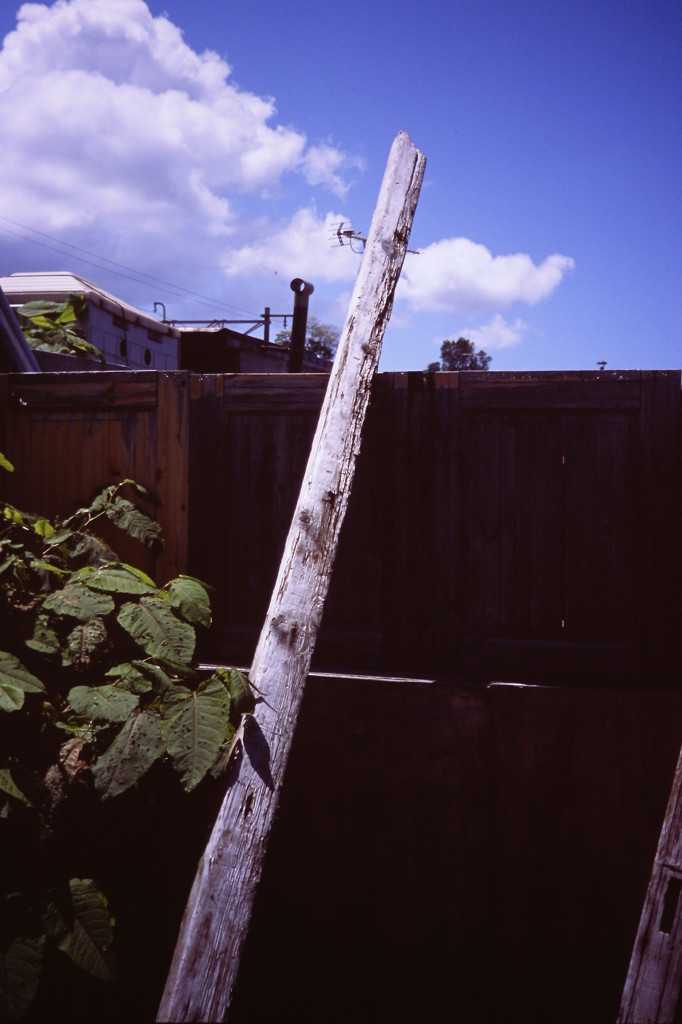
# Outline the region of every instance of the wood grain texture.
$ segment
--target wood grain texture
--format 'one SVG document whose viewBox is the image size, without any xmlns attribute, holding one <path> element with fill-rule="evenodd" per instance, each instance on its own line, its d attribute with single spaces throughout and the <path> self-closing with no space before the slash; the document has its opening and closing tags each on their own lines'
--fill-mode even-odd
<svg viewBox="0 0 682 1024">
<path fill-rule="evenodd" d="M 167 1021 L 223 1021 L 236 979 L 263 861 L 329 583 L 340 530 L 348 502 L 372 382 L 404 257 L 426 161 L 403 132 L 394 141 L 314 439 L 278 576 L 252 666 L 251 680 L 264 697 L 247 728 L 241 758 L 196 875 L 157 1019 Z"/>
<path fill-rule="evenodd" d="M 682 753 L 681 749 L 667 808 L 625 984 L 617 1024 L 671 1024 L 678 1019 L 677 1010 L 682 982 L 682 833 Z"/>
</svg>

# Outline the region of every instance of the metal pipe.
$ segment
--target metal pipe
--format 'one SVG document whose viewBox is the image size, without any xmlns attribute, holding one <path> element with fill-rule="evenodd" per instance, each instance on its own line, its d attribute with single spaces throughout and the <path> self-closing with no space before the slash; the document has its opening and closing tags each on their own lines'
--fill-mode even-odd
<svg viewBox="0 0 682 1024">
<path fill-rule="evenodd" d="M 294 294 L 294 303 L 290 344 L 289 373 L 298 373 L 302 372 L 306 336 L 308 313 L 309 297 L 314 291 L 314 285 L 296 277 L 290 283 L 290 287 Z"/>
</svg>

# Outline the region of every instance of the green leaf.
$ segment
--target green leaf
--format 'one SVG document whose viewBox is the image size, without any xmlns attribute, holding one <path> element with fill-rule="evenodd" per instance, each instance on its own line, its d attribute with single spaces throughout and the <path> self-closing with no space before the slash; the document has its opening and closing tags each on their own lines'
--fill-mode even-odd
<svg viewBox="0 0 682 1024">
<path fill-rule="evenodd" d="M 130 693 L 139 695 L 147 693 L 153 689 L 153 684 L 150 678 L 135 664 L 129 662 L 120 664 L 111 668 L 105 673 L 106 677 L 118 679 L 118 686 L 130 692 Z M 166 685 L 170 685 L 170 681 L 166 679 Z M 143 667 L 145 663 L 140 663 Z"/>
<path fill-rule="evenodd" d="M 186 791 L 193 789 L 213 765 L 226 736 L 229 723 L 230 698 L 225 686 L 218 680 L 212 679 L 195 691 L 179 686 L 173 686 L 164 695 L 161 705 L 161 728 L 167 751 L 171 756 Z"/>
<path fill-rule="evenodd" d="M 53 629 L 50 627 L 48 617 L 40 615 L 36 619 L 34 626 L 33 635 L 31 639 L 25 641 L 27 647 L 42 654 L 53 655 L 58 653 L 60 646 L 59 638 Z"/>
<path fill-rule="evenodd" d="M 109 722 L 125 722 L 139 705 L 139 697 L 132 693 L 112 684 L 97 687 L 81 686 L 72 688 L 69 692 L 67 699 L 73 711 L 78 715 L 90 720 Z"/>
<path fill-rule="evenodd" d="M 169 595 L 170 603 L 187 622 L 209 627 L 212 621 L 210 599 L 207 590 L 202 582 L 192 577 L 181 575 L 172 581 L 169 588 Z"/>
<path fill-rule="evenodd" d="M 30 554 L 29 552 L 30 564 L 32 569 L 45 572 L 50 572 L 62 577 L 71 575 L 69 570 L 61 568 L 43 560 L 35 558 L 30 558 Z"/>
<path fill-rule="evenodd" d="M 106 646 L 108 639 L 107 631 L 103 619 L 96 617 L 84 623 L 80 623 L 66 636 L 66 641 L 69 663 L 78 669 L 86 669 L 93 664 Z"/>
<path fill-rule="evenodd" d="M 22 513 L 17 509 L 10 505 L 5 505 L 4 510 L 4 515 L 5 519 L 10 520 L 16 525 L 23 526 L 24 520 Z"/>
<path fill-rule="evenodd" d="M 93 766 L 93 773 L 96 789 L 103 799 L 113 798 L 137 783 L 165 751 L 158 715 L 150 710 L 141 711 L 137 710 L 126 722 L 109 747 Z"/>
<path fill-rule="evenodd" d="M 35 938 L 18 937 L 14 939 L 6 953 L 0 955 L 0 976 L 3 976 L 4 983 L 2 1019 L 13 1023 L 22 1019 L 35 996 L 41 976 L 45 941 L 46 936 Z"/>
<path fill-rule="evenodd" d="M 143 511 L 131 502 L 117 495 L 110 504 L 105 505 L 105 512 L 108 518 L 112 520 L 118 528 L 140 541 L 150 549 L 163 545 L 162 532 L 160 525 Z"/>
<path fill-rule="evenodd" d="M 0 467 L 10 472 L 14 472 L 14 467 L 12 463 L 6 458 L 2 452 L 0 452 Z"/>
<path fill-rule="evenodd" d="M 28 807 L 32 807 L 32 803 L 28 799 L 15 783 L 12 777 L 9 769 L 0 769 L 0 791 L 21 802 Z"/>
<path fill-rule="evenodd" d="M 250 682 L 246 676 L 237 669 L 232 668 L 228 670 L 229 676 L 229 685 L 230 693 L 233 705 L 233 712 L 240 715 L 247 714 L 253 714 L 255 707 L 255 697 L 253 689 Z"/>
<path fill-rule="evenodd" d="M 17 710 L 23 706 L 25 692 L 46 692 L 43 683 L 28 671 L 17 658 L 6 652 L 0 651 L 0 710 L 11 712 Z"/>
<path fill-rule="evenodd" d="M 35 521 L 33 527 L 34 531 L 37 535 L 42 537 L 47 540 L 52 539 L 55 534 L 54 526 L 45 518 L 40 518 Z"/>
<path fill-rule="evenodd" d="M 160 657 L 186 664 L 190 662 L 193 655 L 195 643 L 195 633 L 193 628 L 176 617 L 167 599 L 142 596 L 139 603 L 125 603 L 118 614 L 117 621 L 142 648 L 150 657 Z"/>
<path fill-rule="evenodd" d="M 88 571 L 83 578 L 88 587 L 100 591 L 131 594 L 145 594 L 158 593 L 158 589 L 153 581 L 142 571 L 123 563 L 107 563 Z"/>
<path fill-rule="evenodd" d="M 107 594 L 94 592 L 80 580 L 76 579 L 48 596 L 43 603 L 43 608 L 57 615 L 75 618 L 81 622 L 86 622 L 95 616 L 104 616 L 110 613 L 115 607 L 113 599 Z"/>
<path fill-rule="evenodd" d="M 113 932 L 105 898 L 91 879 L 70 879 L 69 885 L 74 915 L 73 927 L 58 941 L 59 949 L 84 971 L 104 981 L 110 981 L 114 979 L 112 947 L 113 941 Z"/>
</svg>

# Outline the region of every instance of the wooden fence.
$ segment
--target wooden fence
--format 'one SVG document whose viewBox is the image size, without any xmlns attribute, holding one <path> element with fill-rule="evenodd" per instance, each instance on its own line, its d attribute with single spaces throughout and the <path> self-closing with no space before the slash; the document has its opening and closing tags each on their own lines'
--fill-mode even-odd
<svg viewBox="0 0 682 1024">
<path fill-rule="evenodd" d="M 375 380 L 357 476 L 318 645 L 316 667 L 347 671 L 480 677 L 627 686 L 676 685 L 680 666 L 680 373 L 664 372 L 556 373 L 380 374 Z M 248 664 L 263 620 L 326 384 L 326 375 L 200 375 L 137 373 L 4 376 L 0 390 L 1 448 L 18 468 L 0 481 L 8 498 L 21 506 L 48 514 L 74 509 L 98 487 L 129 475 L 153 491 L 168 544 L 153 569 L 159 581 L 186 570 L 214 585 L 215 628 L 202 649 L 207 658 Z M 141 557 L 125 544 L 122 557 Z"/>
<path fill-rule="evenodd" d="M 682 735 L 682 711 L 680 693 L 680 374 L 658 372 L 611 374 L 389 374 L 376 378 L 358 470 L 320 639 L 318 663 L 344 674 L 314 674 L 308 686 L 232 1011 L 235 1024 L 288 1010 L 300 1020 L 409 1020 L 588 1024 L 615 1019 Z M 216 585 L 214 639 L 204 644 L 207 658 L 247 663 L 266 607 L 326 383 L 325 377 L 141 373 L 0 376 L 0 449 L 17 465 L 14 474 L 0 473 L 3 497 L 26 509 L 68 513 L 111 481 L 132 476 L 151 489 L 168 544 L 155 565 L 132 543 L 120 552 L 163 579 L 186 570 Z M 98 838 L 114 866 L 107 882 L 121 940 L 120 984 L 102 1020 L 154 1017 L 196 863 L 214 812 L 210 794 L 196 802 L 192 826 L 177 823 L 175 794 L 160 794 L 157 811 L 136 822 L 136 857 L 130 857 L 130 807 L 122 802 L 118 827 Z M 512 681 L 561 683 L 552 687 L 508 685 Z M 390 672 L 420 680 L 375 678 Z"/>
</svg>

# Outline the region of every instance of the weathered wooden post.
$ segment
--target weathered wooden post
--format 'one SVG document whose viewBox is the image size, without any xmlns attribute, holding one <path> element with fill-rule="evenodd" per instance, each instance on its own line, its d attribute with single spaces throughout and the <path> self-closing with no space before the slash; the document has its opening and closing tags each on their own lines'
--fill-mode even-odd
<svg viewBox="0 0 682 1024">
<path fill-rule="evenodd" d="M 619 1024 L 671 1024 L 679 1020 L 678 1007 L 682 990 L 682 842 L 682 753 L 681 749 L 676 770 L 630 963 L 617 1020 Z"/>
<path fill-rule="evenodd" d="M 183 921 L 158 1015 L 158 1021 L 223 1021 L 229 1005 L 280 790 L 328 588 L 341 525 L 347 507 L 370 391 L 405 254 L 425 167 L 425 158 L 413 145 L 404 131 L 394 140 L 326 394 L 272 597 L 251 669 L 251 680 L 263 696 L 254 719 L 247 721 L 242 752 L 208 844 L 200 862 Z"/>
</svg>

